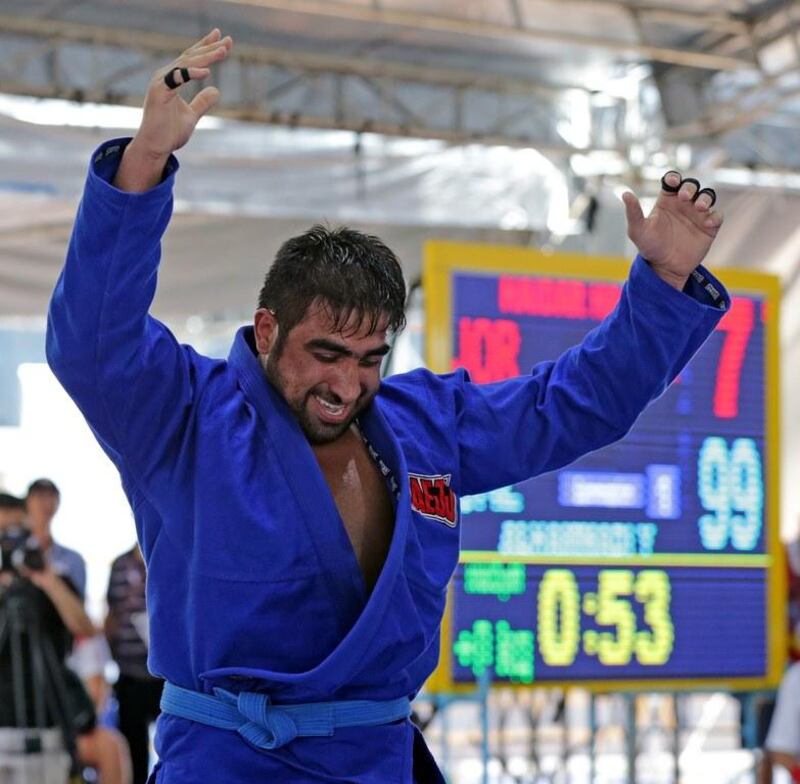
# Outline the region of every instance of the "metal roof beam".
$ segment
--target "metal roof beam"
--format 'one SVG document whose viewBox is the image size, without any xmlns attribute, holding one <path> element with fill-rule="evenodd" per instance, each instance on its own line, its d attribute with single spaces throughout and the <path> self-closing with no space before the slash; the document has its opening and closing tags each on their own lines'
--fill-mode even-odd
<svg viewBox="0 0 800 784">
<path fill-rule="evenodd" d="M 418 30 L 487 39 L 528 42 L 547 41 L 584 48 L 601 49 L 638 56 L 648 60 L 711 70 L 735 70 L 754 67 L 749 60 L 686 49 L 639 44 L 625 40 L 578 34 L 567 30 L 543 30 L 530 27 L 520 28 L 510 25 L 472 21 L 468 19 L 386 9 L 379 9 L 347 3 L 316 0 L 220 0 L 230 4 L 251 6 L 295 13 L 301 13 L 380 25 L 399 26 Z"/>
<path fill-rule="evenodd" d="M 270 65 L 320 73 L 336 73 L 370 78 L 379 77 L 442 86 L 530 94 L 555 95 L 567 89 L 590 91 L 581 85 L 547 83 L 534 80 L 482 72 L 432 67 L 358 57 L 313 54 L 308 52 L 242 44 L 236 44 L 232 59 L 255 64 Z M 12 34 L 54 42 L 64 42 L 97 46 L 105 46 L 163 54 L 173 58 L 176 54 L 194 43 L 194 39 L 148 32 L 146 36 L 124 30 L 52 20 L 28 19 L 0 14 L 0 34 Z"/>
<path fill-rule="evenodd" d="M 779 70 L 768 71 L 761 67 L 759 82 L 742 87 L 724 101 L 707 102 L 702 116 L 691 122 L 671 127 L 665 135 L 668 140 L 674 142 L 683 141 L 708 136 L 721 136 L 759 122 L 779 110 L 783 105 L 800 97 L 800 89 L 797 85 L 797 74 L 800 61 L 800 41 L 797 36 L 800 26 L 795 6 L 787 5 L 773 8 L 754 19 L 744 40 L 751 47 L 757 60 L 761 61 L 761 52 L 776 41 L 788 38 L 794 55 L 793 61 L 783 65 Z M 729 43 L 738 39 L 728 39 Z"/>
<path fill-rule="evenodd" d="M 660 23 L 703 30 L 712 30 L 734 34 L 741 34 L 746 31 L 747 22 L 730 14 L 697 12 L 675 9 L 673 5 L 642 4 L 625 2 L 618 0 L 538 0 L 536 2 L 562 6 L 569 5 L 583 5 L 592 9 L 603 8 L 622 13 L 636 13 L 643 22 Z"/>
<path fill-rule="evenodd" d="M 563 154 L 587 150 L 563 141 L 556 127 L 556 118 L 562 116 L 564 100 L 576 100 L 561 86 L 544 85 L 533 81 L 369 60 L 364 58 L 324 56 L 250 46 L 241 46 L 215 71 L 215 81 L 223 90 L 223 98 L 214 113 L 222 117 L 289 126 L 368 132 L 442 140 L 451 143 L 499 144 L 534 147 L 544 152 Z M 51 21 L 0 17 L 0 42 L 26 65 L 15 73 L 0 69 L 0 92 L 80 101 L 140 106 L 151 73 L 162 56 L 165 62 L 192 42 L 187 39 L 164 35 L 142 36 L 133 31 Z M 593 131 L 601 127 L 591 114 L 587 131 L 590 147 L 614 150 L 624 155 L 630 142 L 620 133 L 600 144 Z M 624 113 L 625 105 L 598 109 Z M 311 89 L 316 97 L 311 102 L 301 91 Z M 591 91 L 581 89 L 585 101 L 592 102 Z M 48 63 L 56 70 L 48 76 L 45 67 Z M 514 132 L 510 132 L 509 119 L 516 119 Z"/>
</svg>

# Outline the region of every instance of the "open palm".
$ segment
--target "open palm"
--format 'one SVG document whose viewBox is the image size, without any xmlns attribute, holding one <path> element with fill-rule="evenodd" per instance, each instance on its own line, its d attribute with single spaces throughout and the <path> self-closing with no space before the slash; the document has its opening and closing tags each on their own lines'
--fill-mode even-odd
<svg viewBox="0 0 800 784">
<path fill-rule="evenodd" d="M 216 29 L 186 50 L 171 64 L 157 71 L 151 80 L 144 103 L 144 115 L 136 138 L 140 145 L 154 155 L 166 156 L 185 145 L 191 136 L 199 119 L 214 106 L 219 97 L 219 91 L 213 86 L 205 87 L 189 103 L 182 98 L 179 89 L 170 89 L 164 81 L 165 76 L 176 69 L 186 69 L 192 81 L 202 79 L 210 75 L 210 65 L 226 58 L 233 44 L 230 37 L 221 38 L 220 31 Z M 182 77 L 178 74 L 177 79 L 180 84 Z"/>
<path fill-rule="evenodd" d="M 626 193 L 623 197 L 628 225 L 628 235 L 637 247 L 639 252 L 664 279 L 677 287 L 681 288 L 690 274 L 704 259 L 722 224 L 722 215 L 712 209 L 713 199 L 708 190 L 698 192 L 698 185 L 692 180 L 682 180 L 679 172 L 669 172 L 663 179 L 668 188 L 680 188 L 675 192 L 662 190 L 649 216 L 645 217 L 638 199 L 631 193 Z"/>
</svg>

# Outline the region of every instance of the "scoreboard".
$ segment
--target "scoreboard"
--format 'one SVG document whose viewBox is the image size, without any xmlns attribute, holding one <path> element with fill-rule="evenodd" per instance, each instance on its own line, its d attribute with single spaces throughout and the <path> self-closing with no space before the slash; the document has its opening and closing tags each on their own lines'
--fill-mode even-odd
<svg viewBox="0 0 800 784">
<path fill-rule="evenodd" d="M 460 499 L 461 557 L 450 588 L 439 666 L 427 685 L 433 691 L 471 687 L 485 672 L 495 685 L 578 685 L 597 689 L 766 688 L 779 682 L 785 655 L 785 598 L 778 532 L 778 280 L 770 275 L 725 269 L 720 276 L 732 296 L 732 306 L 712 336 L 666 392 L 645 411 L 625 438 L 564 468 L 519 484 Z M 627 261 L 515 248 L 432 242 L 424 250 L 428 365 L 439 373 L 463 366 L 477 384 L 526 373 L 537 362 L 553 359 L 575 344 L 614 308 L 631 264 Z"/>
</svg>

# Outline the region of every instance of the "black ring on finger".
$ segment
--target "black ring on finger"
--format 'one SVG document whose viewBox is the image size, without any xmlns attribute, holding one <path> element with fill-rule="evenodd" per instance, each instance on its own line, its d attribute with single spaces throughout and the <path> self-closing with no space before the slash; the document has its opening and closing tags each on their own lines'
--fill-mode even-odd
<svg viewBox="0 0 800 784">
<path fill-rule="evenodd" d="M 175 79 L 175 73 L 180 71 L 180 68 L 175 67 L 166 74 L 164 76 L 164 81 L 167 86 L 170 90 L 174 90 L 179 87 L 179 83 Z"/>
<path fill-rule="evenodd" d="M 191 80 L 189 73 L 188 68 L 184 67 L 175 67 L 168 72 L 164 77 L 164 81 L 169 89 L 174 90 Z M 177 82 L 175 78 L 176 71 L 181 74 L 182 82 Z"/>
<path fill-rule="evenodd" d="M 716 202 L 717 198 L 714 188 L 706 187 L 699 191 L 694 198 L 694 202 L 702 195 L 706 195 L 710 197 L 711 201 L 709 205 L 709 210 L 713 207 Z"/>
<path fill-rule="evenodd" d="M 700 189 L 700 183 L 696 178 L 687 177 L 682 180 L 680 187 L 687 183 L 694 184 L 696 189 L 695 193 L 692 198 L 692 201 L 696 200 L 697 196 L 699 195 Z"/>
<path fill-rule="evenodd" d="M 671 185 L 667 183 L 666 178 L 671 174 L 676 174 L 680 179 L 680 172 L 673 170 L 669 170 L 671 171 L 666 172 L 661 179 L 661 187 L 663 191 L 670 193 L 675 193 L 679 190 L 681 182 L 677 186 Z"/>
</svg>

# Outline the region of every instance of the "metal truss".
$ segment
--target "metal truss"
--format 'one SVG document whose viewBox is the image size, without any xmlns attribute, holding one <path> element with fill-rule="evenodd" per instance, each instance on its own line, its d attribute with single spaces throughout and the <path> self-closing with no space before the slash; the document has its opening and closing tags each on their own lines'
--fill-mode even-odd
<svg viewBox="0 0 800 784">
<path fill-rule="evenodd" d="M 349 21 L 371 31 L 409 29 L 415 32 L 533 44 L 547 42 L 571 49 L 598 50 L 626 69 L 637 62 L 649 64 L 661 95 L 661 108 L 640 96 L 622 98 L 578 84 L 556 83 L 491 72 L 391 61 L 363 53 L 348 56 L 316 53 L 309 48 L 287 49 L 237 44 L 232 57 L 214 71 L 223 96 L 216 113 L 229 118 L 280 125 L 439 139 L 446 142 L 530 146 L 559 157 L 577 152 L 608 151 L 629 159 L 632 148 L 659 141 L 671 146 L 686 142 L 702 145 L 717 144 L 730 133 L 746 136 L 761 122 L 782 114 L 800 95 L 800 11 L 793 2 L 775 4 L 759 16 L 748 18 L 743 12 L 693 11 L 668 3 L 609 0 L 491 0 L 492 21 L 401 10 L 389 0 L 372 0 L 371 6 L 338 0 L 215 0 L 219 6 L 238 5 Z M 0 40 L 5 54 L 0 64 L 0 92 L 94 102 L 140 105 L 151 73 L 192 42 L 182 37 L 38 17 L 0 14 Z M 566 7 L 564 18 L 590 7 L 619 15 L 619 31 L 594 35 L 570 30 L 567 21 L 560 29 L 538 29 L 532 7 Z M 784 39 L 792 42 L 794 56 L 776 67 L 769 54 Z M 798 116 L 790 113 L 780 121 L 792 126 Z M 691 42 L 691 46 L 665 45 L 665 41 Z M 671 37 L 662 35 L 665 26 L 674 32 Z"/>
<path fill-rule="evenodd" d="M 683 68 L 664 69 L 656 74 L 662 94 L 669 127 L 666 140 L 677 143 L 707 138 L 716 138 L 747 129 L 771 119 L 788 108 L 790 113 L 777 122 L 781 125 L 800 123 L 800 115 L 791 112 L 793 103 L 800 99 L 800 7 L 792 0 L 774 5 L 742 30 L 723 34 L 719 31 L 710 31 L 705 40 L 710 52 L 738 57 L 752 56 L 756 69 L 750 71 L 719 73 L 703 79 L 692 78 Z M 683 86 L 675 100 L 670 102 L 671 89 L 679 83 Z"/>
<path fill-rule="evenodd" d="M 450 142 L 534 146 L 541 151 L 562 154 L 590 148 L 623 151 L 629 142 L 608 130 L 624 127 L 625 101 L 599 100 L 595 92 L 578 85 L 558 85 L 488 73 L 445 69 L 364 58 L 317 54 L 238 44 L 232 57 L 216 70 L 216 80 L 224 95 L 216 114 L 235 119 L 282 125 L 345 130 L 438 139 Z M 0 42 L 6 55 L 0 65 L 0 92 L 92 102 L 140 105 L 151 73 L 189 45 L 191 40 L 153 33 L 142 36 L 127 31 L 41 19 L 0 16 Z M 558 132 L 558 122 L 572 117 L 578 102 L 589 123 L 584 144 L 575 145 Z"/>
<path fill-rule="evenodd" d="M 751 58 L 662 45 L 655 42 L 627 40 L 623 37 L 592 35 L 570 31 L 568 21 L 561 30 L 536 28 L 534 18 L 527 18 L 524 4 L 518 0 L 508 0 L 493 5 L 505 10 L 506 22 L 489 23 L 468 18 L 394 9 L 381 2 L 373 2 L 373 7 L 332 0 L 221 0 L 227 3 L 345 19 L 350 21 L 465 36 L 513 41 L 538 42 L 547 41 L 574 47 L 607 50 L 619 54 L 631 54 L 645 60 L 716 70 L 733 70 L 754 64 Z M 570 6 L 579 14 L 579 6 L 607 9 L 635 17 L 642 22 L 665 23 L 705 31 L 712 29 L 726 31 L 731 34 L 745 34 L 748 26 L 745 22 L 731 15 L 718 13 L 708 14 L 675 10 L 667 5 L 641 5 L 610 0 L 537 0 L 537 4 Z"/>
</svg>

